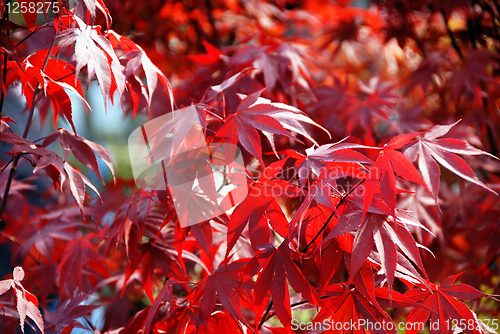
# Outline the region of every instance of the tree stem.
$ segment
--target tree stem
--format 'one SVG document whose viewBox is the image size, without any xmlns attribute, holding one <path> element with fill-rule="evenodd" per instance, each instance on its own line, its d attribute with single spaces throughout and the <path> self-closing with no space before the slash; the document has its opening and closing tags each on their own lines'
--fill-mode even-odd
<svg viewBox="0 0 500 334">
<path fill-rule="evenodd" d="M 441 10 L 441 13 L 445 22 L 446 27 L 447 31 L 452 43 L 452 45 L 457 52 L 461 59 L 464 60 L 464 56 L 460 47 L 453 33 L 450 29 L 448 24 L 448 20 L 446 16 L 446 14 L 444 10 Z"/>
<path fill-rule="evenodd" d="M 9 174 L 0 206 L 0 230 L 4 228 L 4 224 L 2 224 L 2 216 L 6 206 L 8 196 L 18 163 L 22 155 L 23 154 L 17 154 L 14 160 L 11 168 Z M 34 92 L 32 101 L 31 106 L 29 112 L 28 119 L 23 134 L 23 138 L 27 138 L 29 132 L 33 117 L 36 103 L 36 99 L 38 94 L 41 90 L 41 84 L 38 85 Z M 49 58 L 54 46 L 55 39 L 53 39 L 50 46 L 46 57 L 41 70 L 44 72 L 48 63 Z"/>
<path fill-rule="evenodd" d="M 270 311 L 273 304 L 273 303 L 272 299 L 269 303 L 267 308 L 260 322 L 259 321 L 258 329 L 260 329 L 267 319 L 267 317 Z"/>
<path fill-rule="evenodd" d="M 305 253 L 312 245 L 321 234 L 334 216 L 335 216 L 337 210 L 340 206 L 347 198 L 349 196 L 367 179 L 364 179 L 361 181 L 352 188 L 346 195 L 341 198 L 339 202 L 336 206 L 335 209 L 324 224 L 320 230 L 311 241 L 307 244 L 305 248 L 301 250 L 301 253 Z"/>
<path fill-rule="evenodd" d="M 3 109 L 4 101 L 6 93 L 7 88 L 5 85 L 6 78 L 7 74 L 7 67 L 8 57 L 7 53 L 4 54 L 3 65 L 3 74 L 2 79 L 4 83 L 5 89 L 5 93 L 3 89 L 1 90 L 0 101 L 0 120 L 1 120 Z M 4 11 L 2 19 L 4 21 L 8 20 L 8 11 L 4 9 Z M 8 37 L 9 35 L 9 31 L 7 31 L 6 33 Z M 1 137 L 1 133 L 0 131 L 0 135 Z"/>
</svg>

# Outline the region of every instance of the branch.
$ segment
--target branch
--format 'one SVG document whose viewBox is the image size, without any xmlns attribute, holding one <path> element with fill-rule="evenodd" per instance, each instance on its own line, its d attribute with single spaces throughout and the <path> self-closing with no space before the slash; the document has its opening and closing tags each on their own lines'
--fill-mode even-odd
<svg viewBox="0 0 500 334">
<path fill-rule="evenodd" d="M 0 231 L 4 226 L 1 219 L 6 206 L 8 196 L 18 163 L 22 155 L 18 154 L 15 158 L 13 162 L 12 166 L 10 170 L 2 200 L 0 204 Z M 32 121 L 33 116 L 35 108 L 37 95 L 41 90 L 41 86 L 39 83 L 36 89 L 35 89 L 29 113 L 27 122 L 23 134 L 23 138 L 27 138 Z M 44 72 L 46 68 L 51 53 L 54 45 L 55 39 L 53 39 L 50 46 L 46 57 L 41 70 Z"/>
<path fill-rule="evenodd" d="M 3 74 L 2 79 L 4 83 L 4 87 L 5 85 L 5 81 L 7 74 L 7 67 L 8 55 L 4 53 L 3 70 Z M 1 91 L 0 102 L 0 120 L 1 120 L 4 102 L 5 96 L 4 90 Z M 8 12 L 9 11 L 5 10 L 4 11 L 2 19 L 3 21 L 8 20 Z M 5 32 L 9 38 L 9 31 Z M 7 89 L 5 86 L 5 90 Z M 1 132 L 0 135 L 1 137 Z"/>
<path fill-rule="evenodd" d="M 19 47 L 22 43 L 23 43 L 34 34 L 38 32 L 40 29 L 45 28 L 53 28 L 47 24 L 52 21 L 54 20 L 52 19 L 47 21 L 46 22 L 41 24 L 35 28 L 35 30 L 31 32 L 15 45 L 15 48 Z"/>
<path fill-rule="evenodd" d="M 414 34 L 414 36 L 412 39 L 414 40 L 421 51 L 424 58 L 427 58 L 427 53 L 422 42 L 416 34 Z M 404 26 L 405 22 L 406 21 L 409 25 L 410 23 L 407 18 L 399 16 L 397 16 L 400 22 L 402 27 Z"/>
<path fill-rule="evenodd" d="M 364 179 L 361 181 L 352 188 L 346 195 L 342 197 L 338 204 L 336 205 L 335 209 L 327 220 L 322 227 L 311 241 L 307 244 L 305 248 L 300 251 L 301 253 L 305 253 L 311 246 L 321 234 L 334 216 L 335 216 L 337 210 L 340 206 L 347 198 L 349 196 L 367 179 Z"/>
<path fill-rule="evenodd" d="M 16 48 L 19 46 L 35 33 L 39 30 L 37 29 L 31 32 L 26 36 L 19 42 L 15 45 L 15 49 Z"/>
<path fill-rule="evenodd" d="M 92 331 L 94 332 L 96 331 L 95 327 L 90 320 L 87 315 L 84 315 L 83 317 L 86 321 L 86 322 Z"/>
<path fill-rule="evenodd" d="M 303 305 L 307 304 L 310 302 L 307 300 L 302 300 L 302 301 L 291 304 L 291 308 L 292 308 Z M 268 314 L 266 319 L 264 321 L 264 318 L 262 319 L 264 322 L 268 320 L 276 315 L 275 312 L 272 312 Z M 324 296 L 320 296 L 319 299 L 324 299 L 332 297 L 326 295 Z"/>
<path fill-rule="evenodd" d="M 21 248 L 21 245 L 14 236 L 12 236 L 0 230 L 0 235 L 1 235 L 16 245 L 20 248 Z M 40 260 L 34 257 L 28 249 L 27 255 L 31 257 L 38 265 L 40 265 L 42 264 Z"/>
<path fill-rule="evenodd" d="M 269 303 L 267 308 L 260 322 L 259 321 L 258 329 L 260 329 L 267 319 L 268 315 L 273 304 L 273 303 L 272 299 Z M 270 315 L 269 318 L 271 317 Z M 273 313 L 274 315 L 274 312 Z"/>
<path fill-rule="evenodd" d="M 340 206 L 360 185 L 364 183 L 366 179 L 364 179 L 358 183 L 344 196 L 340 200 L 332 214 L 329 217 L 320 230 L 310 242 L 306 246 L 300 253 L 305 253 L 311 246 L 324 230 L 331 220 L 335 215 L 337 210 Z M 259 324 L 258 328 L 259 330 L 266 321 L 274 315 L 274 311 L 271 315 L 269 313 L 273 303 L 272 299 L 269 303 L 267 308 Z M 304 301 L 291 305 L 293 306 L 297 306 L 303 304 L 308 303 L 308 301 Z M 319 297 L 322 298 L 327 298 L 325 297 Z"/>
<path fill-rule="evenodd" d="M 452 45 L 455 49 L 462 60 L 464 60 L 464 56 L 460 47 L 458 44 L 454 34 L 453 33 L 450 29 L 448 24 L 448 20 L 445 12 L 442 8 L 441 13 L 445 22 L 446 27 L 447 31 L 452 43 Z"/>
</svg>

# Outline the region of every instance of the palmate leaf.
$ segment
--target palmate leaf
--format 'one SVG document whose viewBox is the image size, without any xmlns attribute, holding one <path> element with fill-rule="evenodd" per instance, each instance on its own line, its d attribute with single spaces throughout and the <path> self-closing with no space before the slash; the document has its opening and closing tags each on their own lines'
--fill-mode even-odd
<svg viewBox="0 0 500 334">
<path fill-rule="evenodd" d="M 249 185 L 249 191 L 247 196 L 244 201 L 237 206 L 232 214 L 228 225 L 226 258 L 240 237 L 245 227 L 249 225 L 250 238 L 252 245 L 255 249 L 262 245 L 270 242 L 271 233 L 270 224 L 274 231 L 284 238 L 287 234 L 288 222 L 282 210 L 275 197 L 298 197 L 301 193 L 300 189 L 294 185 L 283 180 L 276 180 L 274 179 L 285 163 L 287 159 L 283 159 L 268 166 L 261 177 L 256 181 L 251 181 Z"/>
<path fill-rule="evenodd" d="M 310 119 L 305 113 L 294 107 L 281 103 L 274 103 L 267 99 L 260 97 L 263 90 L 260 90 L 243 98 L 239 105 L 235 114 L 229 115 L 224 124 L 217 132 L 216 136 L 227 142 L 235 144 L 239 141 L 245 149 L 263 165 L 261 142 L 257 129 L 263 132 L 267 137 L 274 148 L 273 135 L 277 134 L 298 140 L 290 131 L 300 134 L 316 144 L 316 142 L 304 127 L 304 124 L 312 125 L 328 133 L 328 131 Z"/>
<path fill-rule="evenodd" d="M 10 71 L 6 81 L 8 86 L 9 85 L 19 79 L 21 83 L 23 92 L 27 99 L 27 107 L 30 109 L 35 89 L 40 84 L 43 91 L 43 95 L 50 100 L 53 112 L 53 126 L 56 127 L 59 116 L 64 116 L 76 132 L 72 117 L 72 103 L 67 93 L 69 91 L 76 95 L 84 104 L 87 109 L 91 109 L 89 105 L 83 97 L 83 93 L 80 81 L 78 81 L 75 75 L 74 66 L 63 60 L 51 58 L 56 53 L 57 48 L 54 49 L 49 57 L 48 50 L 39 50 L 23 59 L 21 63 Z M 47 100 L 43 99 L 37 105 L 41 123 L 43 124 L 49 112 L 49 104 Z M 45 71 L 41 71 L 47 58 Z"/>
<path fill-rule="evenodd" d="M 96 157 L 96 154 L 103 160 L 110 170 L 114 180 L 115 178 L 115 174 L 113 164 L 114 160 L 110 153 L 102 146 L 84 138 L 66 129 L 61 128 L 56 131 L 45 138 L 43 144 L 45 147 L 57 140 L 59 141 L 64 151 L 64 156 L 66 160 L 70 152 L 83 164 L 91 170 L 98 176 L 102 183 L 105 183 L 101 175 Z"/>
<path fill-rule="evenodd" d="M 415 86 L 420 86 L 425 90 L 432 81 L 432 76 L 437 75 L 439 76 L 439 73 L 444 62 L 444 58 L 442 52 L 433 52 L 428 55 L 419 65 L 417 69 L 408 76 L 407 91 L 410 92 Z"/>
<path fill-rule="evenodd" d="M 25 240 L 15 255 L 19 254 L 24 259 L 33 247 L 34 247 L 37 251 L 48 259 L 50 259 L 53 251 L 54 244 L 61 240 L 68 242 L 76 235 L 72 229 L 84 226 L 84 224 L 79 222 L 69 222 L 57 219 L 59 220 L 50 221 L 40 229 L 30 229 L 21 237 Z M 31 226 L 35 226 L 35 222 L 32 222 Z M 47 218 L 43 217 L 36 217 L 39 219 Z"/>
<path fill-rule="evenodd" d="M 360 81 L 358 83 L 361 96 L 351 98 L 345 110 L 346 118 L 346 125 L 348 133 L 352 133 L 355 128 L 359 125 L 367 136 L 371 137 L 373 128 L 377 120 L 389 123 L 391 122 L 389 115 L 393 105 L 401 99 L 394 92 L 394 83 L 381 81 L 379 77 L 374 77 L 367 83 Z"/>
<path fill-rule="evenodd" d="M 72 58 L 76 65 L 76 78 L 84 66 L 87 66 L 88 78 L 88 84 L 92 78 L 95 74 L 100 86 L 104 101 L 105 109 L 107 108 L 107 97 L 114 87 L 116 87 L 121 98 L 125 89 L 125 76 L 121 65 L 113 49 L 112 45 L 108 39 L 100 33 L 100 26 L 89 26 L 76 16 L 72 16 L 77 23 L 77 27 L 63 30 L 55 37 L 60 39 L 58 45 L 59 49 L 63 49 L 74 43 L 74 52 Z"/>
<path fill-rule="evenodd" d="M 349 232 L 357 228 L 352 250 L 352 254 L 349 267 L 350 282 L 372 252 L 373 245 L 375 246 L 379 254 L 382 268 L 387 278 L 390 293 L 392 290 L 392 285 L 398 265 L 404 266 L 407 263 L 399 263 L 404 259 L 398 253 L 398 249 L 403 253 L 426 275 L 417 245 L 412 236 L 405 225 L 409 220 L 404 217 L 404 213 L 400 212 L 402 216 L 396 215 L 396 221 L 385 213 L 379 210 L 375 213 L 368 212 L 366 216 L 362 210 L 355 210 L 355 211 L 342 215 L 337 224 L 328 235 L 327 239 L 334 238 Z"/>
<path fill-rule="evenodd" d="M 76 168 L 72 166 L 53 151 L 44 147 L 62 136 L 70 139 L 71 145 L 62 140 L 61 145 L 68 150 L 72 150 L 79 159 L 98 175 L 98 171 L 97 160 L 94 164 L 95 156 L 92 149 L 84 142 L 90 142 L 81 137 L 77 137 L 70 130 L 61 129 L 47 137 L 42 145 L 38 145 L 29 140 L 25 139 L 14 133 L 2 133 L 1 140 L 7 143 L 13 144 L 9 153 L 10 155 L 21 154 L 30 154 L 33 160 L 34 169 L 33 174 L 42 169 L 46 171 L 47 173 L 59 187 L 62 191 L 65 180 L 68 180 L 70 192 L 75 199 L 84 217 L 83 207 L 86 194 L 86 186 L 92 189 L 100 198 L 100 194 L 91 182 Z M 111 163 L 109 152 L 97 144 L 93 143 L 91 145 L 107 164 Z"/>
<path fill-rule="evenodd" d="M 411 145 L 404 152 L 407 157 L 412 161 L 418 160 L 418 166 L 425 184 L 428 188 L 436 203 L 439 207 L 438 199 L 440 176 L 440 172 L 438 163 L 458 176 L 483 188 L 495 194 L 497 193 L 494 191 L 477 178 L 471 167 L 461 158 L 457 155 L 487 155 L 496 159 L 496 157 L 488 153 L 473 147 L 467 143 L 463 141 L 451 138 L 440 138 L 448 133 L 459 121 L 449 125 L 438 125 L 426 132 L 422 139 Z"/>
<path fill-rule="evenodd" d="M 21 283 L 25 275 L 22 267 L 16 266 L 13 271 L 13 279 L 9 279 L 0 281 L 0 295 L 6 293 L 11 287 L 15 292 L 17 303 L 17 309 L 20 320 L 20 326 L 23 333 L 24 333 L 24 325 L 26 317 L 27 316 L 32 319 L 43 334 L 44 332 L 44 326 L 43 319 L 38 308 L 38 301 L 36 297 L 25 289 L 24 288 Z"/>
<path fill-rule="evenodd" d="M 315 175 L 316 177 L 320 176 L 321 170 L 326 166 L 328 162 L 334 162 L 338 163 L 345 162 L 362 164 L 360 163 L 369 164 L 373 162 L 370 159 L 353 149 L 373 149 L 373 147 L 352 143 L 343 142 L 348 138 L 346 138 L 336 143 L 323 145 L 316 148 L 314 146 L 305 150 L 306 155 L 302 155 L 294 150 L 289 149 L 277 153 L 283 153 L 296 160 L 295 165 L 295 171 L 294 176 L 298 176 L 300 186 L 303 187 L 311 174 Z M 353 176 L 344 171 L 336 171 L 338 170 L 330 166 L 330 170 L 326 173 L 330 174 L 338 172 L 338 177 Z M 352 170 L 358 169 L 353 167 Z M 347 171 L 349 166 L 346 166 Z"/>
<path fill-rule="evenodd" d="M 142 286 L 144 291 L 151 301 L 155 300 L 153 293 L 153 279 L 155 274 L 160 273 L 181 282 L 186 281 L 186 275 L 183 268 L 182 258 L 191 259 L 199 259 L 185 249 L 180 259 L 177 252 L 169 245 L 165 245 L 159 242 L 155 244 L 149 243 L 140 245 L 135 253 L 130 255 L 131 257 L 125 273 L 125 278 L 121 293 L 123 297 L 126 289 L 126 285 L 132 283 L 128 281 L 136 271 L 140 274 Z"/>
<path fill-rule="evenodd" d="M 286 60 L 285 64 L 288 63 L 286 68 L 289 68 L 291 71 L 291 84 L 295 84 L 305 89 L 313 100 L 317 100 L 312 92 L 308 81 L 310 81 L 311 77 L 305 63 L 305 55 L 296 47 L 289 43 L 282 43 L 277 49 L 278 57 Z M 292 100 L 295 101 L 294 90 L 292 90 Z M 280 61 L 280 66 L 284 63 Z"/>
<path fill-rule="evenodd" d="M 306 239 L 311 230 L 316 230 L 311 237 L 312 240 L 330 218 L 329 226 L 333 226 L 341 215 L 338 213 L 332 216 L 332 210 L 336 210 L 343 195 L 337 188 L 337 180 L 348 177 L 364 179 L 366 175 L 361 165 L 357 163 L 333 161 L 329 163 L 321 170 L 320 175 L 309 188 L 301 205 L 295 212 L 290 223 L 290 230 L 289 234 L 292 238 L 299 231 L 299 240 L 303 240 L 302 236 L 305 230 Z M 321 208 L 321 213 L 312 220 L 309 211 L 315 201 Z M 309 223 L 312 228 L 302 228 L 303 223 Z M 323 239 L 323 244 L 334 237 L 327 237 Z M 331 228 L 325 225 L 325 232 L 328 233 Z M 338 150 L 339 156 L 346 156 Z M 353 246 L 351 241 L 349 247 Z M 358 153 L 353 150 L 352 153 Z M 340 210 L 345 209 L 342 206 Z M 318 242 L 322 239 L 317 239 Z"/>
<path fill-rule="evenodd" d="M 257 74 L 262 73 L 264 78 L 264 82 L 266 87 L 273 88 L 280 79 L 279 66 L 281 62 L 287 62 L 284 58 L 270 54 L 266 52 L 263 52 L 254 60 L 253 65 L 257 70 L 253 73 L 254 77 Z"/>
<path fill-rule="evenodd" d="M 79 91 L 78 91 L 69 84 L 64 82 L 54 81 L 48 77 L 46 86 L 44 86 L 46 95 L 50 98 L 51 103 L 54 116 L 53 117 L 53 122 L 54 128 L 56 128 L 58 116 L 63 114 L 67 120 L 70 124 L 74 132 L 76 133 L 76 129 L 72 117 L 72 104 L 70 99 L 65 89 L 69 90 L 77 96 L 84 104 L 88 109 L 91 109 L 90 106 Z"/>
<path fill-rule="evenodd" d="M 350 288 L 345 284 L 340 283 L 328 287 L 326 293 L 329 298 L 323 301 L 325 306 L 314 319 L 312 322 L 327 323 L 329 327 L 325 327 L 324 333 L 332 333 L 353 334 L 358 333 L 389 334 L 397 334 L 396 328 L 388 314 L 379 307 L 374 306 L 371 301 L 364 296 L 357 288 Z M 362 324 L 361 319 L 371 324 L 374 328 L 367 331 Z M 375 327 L 377 323 L 381 325 L 385 323 L 385 326 Z M 336 324 L 342 326 L 336 328 Z"/>
<path fill-rule="evenodd" d="M 297 266 L 294 260 L 298 260 L 298 254 L 289 248 L 287 239 L 285 239 L 277 249 L 269 243 L 262 247 L 263 252 L 254 257 L 248 264 L 246 269 L 246 273 L 253 276 L 256 270 L 261 270 L 255 283 L 254 296 L 254 303 L 257 305 L 263 305 L 272 297 L 276 315 L 286 329 L 291 329 L 291 310 L 288 282 L 295 291 L 301 293 L 303 297 L 311 303 L 319 306 L 323 304 L 314 291 L 311 286 Z"/>
<path fill-rule="evenodd" d="M 462 273 L 446 278 L 441 286 L 435 285 L 431 285 L 432 291 L 426 290 L 414 289 L 407 291 L 404 295 L 405 297 L 426 307 L 427 308 L 414 308 L 408 316 L 407 323 L 409 324 L 407 334 L 413 334 L 418 332 L 418 324 L 427 322 L 430 317 L 431 329 L 431 333 L 448 334 L 454 333 L 453 326 L 455 323 L 466 333 L 482 334 L 486 333 L 486 329 L 477 317 L 461 300 L 475 299 L 484 297 L 493 298 L 466 284 L 458 284 L 452 285 Z M 464 327 L 464 320 L 466 325 Z"/>
<path fill-rule="evenodd" d="M 100 304 L 86 305 L 85 303 L 91 296 L 87 294 L 78 294 L 80 295 L 67 299 L 69 300 L 63 299 L 57 304 L 57 312 L 53 313 L 47 310 L 46 310 L 44 315 L 47 323 L 47 331 L 55 331 L 59 333 L 64 333 L 66 330 L 69 334 L 74 327 L 80 328 L 82 327 L 77 319 L 90 314 L 94 310 L 100 307 Z"/>
<path fill-rule="evenodd" d="M 253 72 L 256 68 L 246 68 L 241 71 L 227 79 L 218 85 L 212 86 L 206 91 L 203 98 L 202 97 L 202 102 L 209 103 L 223 94 L 226 90 L 230 88 L 246 75 Z"/>
<path fill-rule="evenodd" d="M 127 63 L 125 69 L 125 77 L 130 81 L 132 76 L 137 73 L 140 67 L 143 69 L 147 84 L 147 95 L 142 90 L 136 93 L 143 94 L 147 101 L 150 108 L 153 95 L 159 81 L 167 92 L 169 97 L 171 110 L 174 110 L 174 98 L 172 88 L 166 76 L 154 65 L 141 47 L 128 38 L 119 34 L 112 30 L 108 30 L 106 36 L 109 40 L 115 49 L 119 49 L 126 53 L 119 59 L 126 59 Z"/>
<path fill-rule="evenodd" d="M 148 214 L 151 203 L 151 194 L 143 190 L 140 189 L 130 196 L 123 198 L 116 210 L 116 217 L 113 221 L 107 232 L 108 236 L 108 242 L 107 247 L 110 248 L 117 245 L 123 240 L 125 245 L 125 254 L 129 257 L 136 256 L 138 244 L 135 241 L 142 236 L 145 231 L 145 218 Z"/>
<path fill-rule="evenodd" d="M 227 312 L 243 323 L 246 323 L 243 317 L 239 296 L 237 290 L 241 288 L 242 276 L 242 270 L 248 261 L 241 261 L 233 262 L 229 264 L 224 260 L 212 274 L 200 281 L 196 287 L 187 298 L 194 305 L 200 307 L 200 314 L 203 321 L 208 322 L 218 299 Z"/>
<path fill-rule="evenodd" d="M 392 215 L 395 215 L 397 190 L 396 185 L 396 175 L 405 180 L 425 186 L 417 170 L 412 163 L 405 155 L 397 150 L 403 147 L 414 138 L 417 134 L 406 134 L 394 137 L 381 149 L 375 163 L 370 169 L 369 174 L 364 184 L 363 207 L 364 214 L 368 211 L 376 192 L 380 191 L 380 195 L 388 206 Z"/>
<path fill-rule="evenodd" d="M 62 160 L 56 153 L 44 156 L 39 159 L 35 168 L 34 172 L 40 169 L 45 169 L 48 174 L 53 178 L 55 183 L 59 183 L 62 190 L 65 180 L 68 180 L 70 192 L 75 199 L 82 214 L 84 216 L 83 206 L 86 195 L 86 186 L 92 189 L 100 198 L 100 194 L 93 184 L 76 168 L 72 166 L 67 162 Z"/>
<path fill-rule="evenodd" d="M 56 279 L 59 288 L 59 292 L 68 299 L 74 296 L 75 291 L 84 292 L 91 292 L 92 288 L 90 282 L 94 279 L 102 279 L 107 278 L 106 264 L 100 256 L 96 252 L 90 240 L 94 235 L 92 232 L 83 237 L 77 237 L 73 239 L 67 244 L 63 255 L 57 268 L 56 275 Z"/>
</svg>

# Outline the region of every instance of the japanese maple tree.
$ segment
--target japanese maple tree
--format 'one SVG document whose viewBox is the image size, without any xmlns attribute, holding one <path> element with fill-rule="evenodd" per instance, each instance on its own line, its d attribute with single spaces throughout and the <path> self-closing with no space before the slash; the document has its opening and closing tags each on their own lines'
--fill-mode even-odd
<svg viewBox="0 0 500 334">
<path fill-rule="evenodd" d="M 5 0 L 0 3 L 0 146 L 0 243 L 3 248 L 1 271 L 13 271 L 0 279 L 0 332 L 84 333 L 399 333 L 494 333 L 498 330 L 500 283 L 500 134 L 500 5 L 490 0 L 374 0 L 364 7 L 347 0 L 197 0 L 173 1 L 101 0 Z M 193 143 L 191 128 L 199 124 L 208 147 L 238 147 L 242 155 L 246 197 L 236 204 L 231 191 L 223 196 L 224 211 L 191 227 L 180 223 L 189 212 L 181 212 L 170 189 L 148 189 L 120 171 L 131 167 L 115 161 L 118 153 L 81 135 L 81 122 L 75 117 L 76 103 L 81 103 L 88 117 L 93 114 L 88 98 L 91 81 L 97 81 L 104 109 L 111 113 L 110 103 L 121 108 L 126 118 L 155 120 L 159 130 L 149 144 L 152 152 L 168 157 Z M 194 166 L 201 172 L 211 174 L 212 160 Z M 163 125 L 158 117 L 170 113 L 177 115 Z M 160 142 L 166 137 L 174 143 L 168 152 Z M 205 189 L 216 187 L 213 180 L 198 185 Z M 41 128 L 42 136 L 33 137 L 33 127 Z M 19 101 L 20 110 L 7 100 Z M 189 150 L 183 163 L 191 163 Z"/>
</svg>

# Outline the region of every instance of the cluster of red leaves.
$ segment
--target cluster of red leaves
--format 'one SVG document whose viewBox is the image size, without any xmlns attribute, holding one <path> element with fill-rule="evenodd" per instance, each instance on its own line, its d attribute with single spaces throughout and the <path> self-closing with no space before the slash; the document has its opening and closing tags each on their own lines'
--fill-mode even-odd
<svg viewBox="0 0 500 334">
<path fill-rule="evenodd" d="M 8 149 L 0 177 L 1 241 L 11 245 L 12 261 L 26 269 L 15 268 L 13 279 L 0 280 L 0 331 L 7 333 L 23 330 L 27 315 L 41 331 L 69 334 L 76 327 L 99 333 L 292 333 L 292 309 L 313 309 L 311 321 L 343 323 L 363 319 L 369 322 L 441 323 L 434 333 L 453 333 L 444 323 L 471 324 L 463 332 L 484 333 L 495 330 L 482 324 L 464 301 L 499 295 L 500 180 L 498 149 L 500 81 L 500 9 L 494 1 L 391 0 L 373 4 L 368 10 L 349 6 L 349 1 L 175 1 L 81 0 L 71 9 L 62 1 L 41 16 L 23 12 L 26 27 L 11 22 L 4 1 L 1 5 L 0 46 L 2 50 L 0 111 L 6 95 L 19 85 L 30 117 L 22 135 L 12 130 L 11 117 L 1 117 L 0 142 Z M 151 119 L 184 106 L 195 105 L 207 142 L 240 145 L 248 175 L 248 196 L 231 211 L 197 225 L 181 227 L 170 192 L 139 190 L 131 180 L 115 179 L 113 158 L 105 148 L 76 134 L 69 91 L 86 103 L 81 85 L 96 79 L 105 98 L 117 95 L 125 113 L 132 117 L 146 111 Z M 60 128 L 37 140 L 26 139 L 34 112 L 39 114 L 42 125 L 52 109 L 54 129 L 59 118 L 66 120 L 74 131 Z M 180 116 L 173 127 L 173 142 L 183 143 L 195 119 Z M 99 191 L 80 170 L 69 163 L 70 154 L 105 184 Z M 497 307 L 485 302 L 473 305 L 486 319 L 498 318 Z M 344 333 L 396 333 L 395 325 L 376 330 L 349 327 Z M 22 179 L 15 171 L 19 162 L 32 167 L 33 177 Z M 114 179 L 104 182 L 97 158 L 109 168 Z M 93 323 L 88 316 L 100 307 L 102 322 Z M 57 141 L 63 149 L 63 157 L 53 150 Z M 12 287 L 17 301 L 7 291 Z"/>
</svg>

